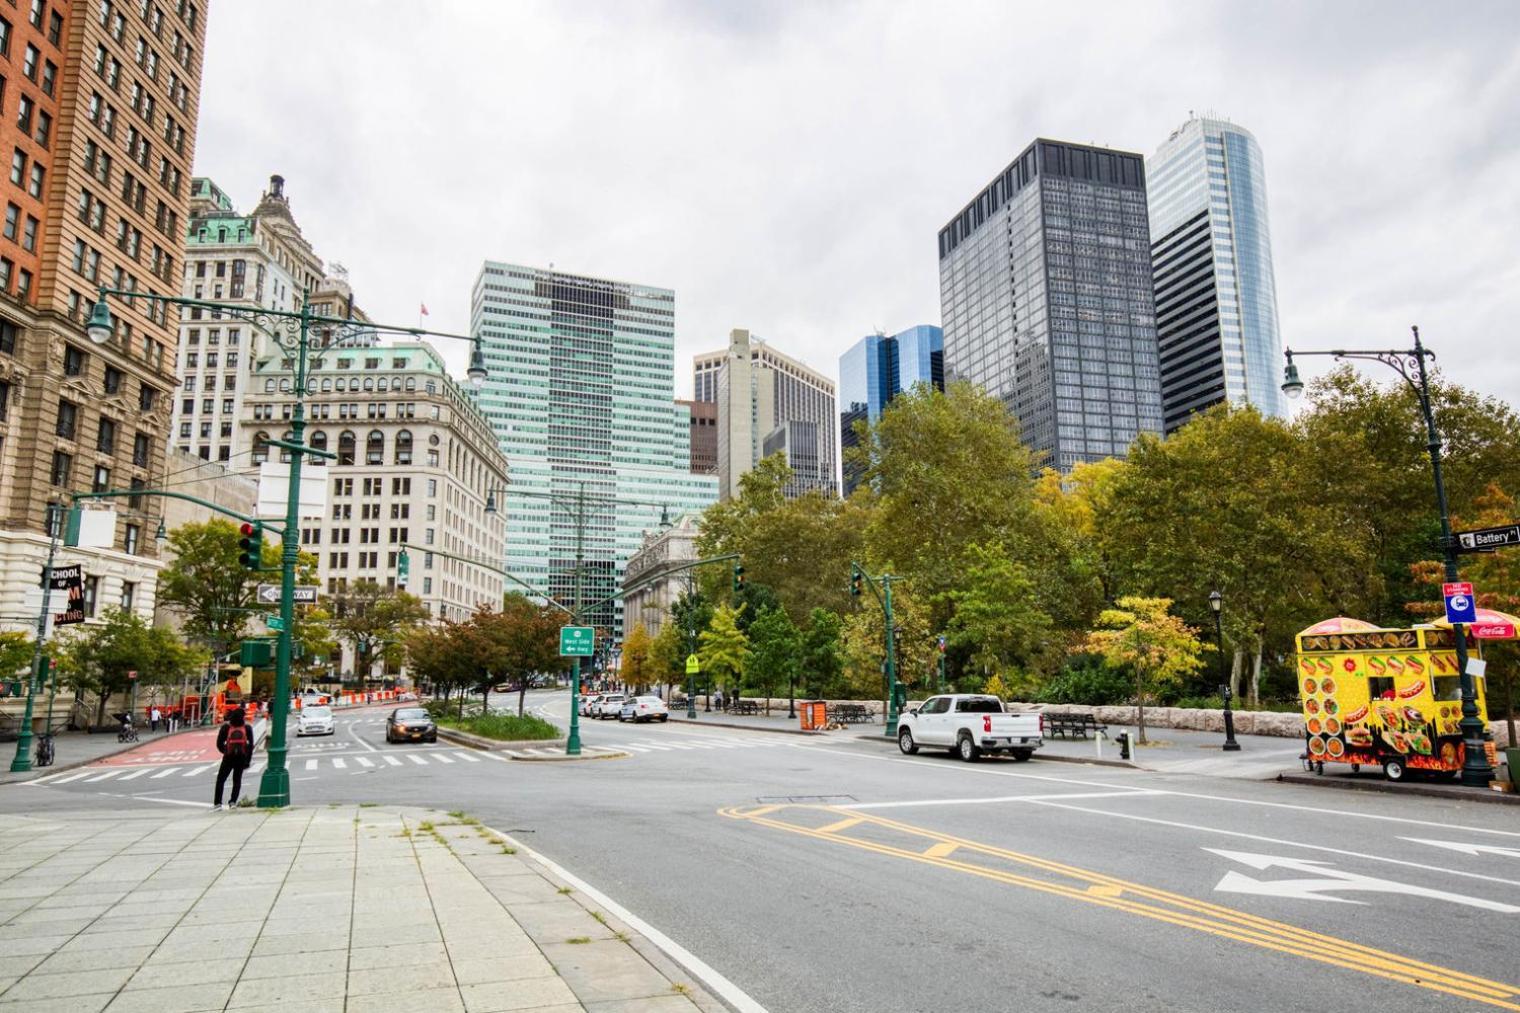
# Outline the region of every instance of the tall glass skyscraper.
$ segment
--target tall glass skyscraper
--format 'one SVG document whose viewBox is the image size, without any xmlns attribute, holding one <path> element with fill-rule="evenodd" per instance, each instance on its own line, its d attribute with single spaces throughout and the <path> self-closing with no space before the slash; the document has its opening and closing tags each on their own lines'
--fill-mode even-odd
<svg viewBox="0 0 1520 1013">
<path fill-rule="evenodd" d="M 946 379 L 970 380 L 1004 400 L 1021 423 L 1023 440 L 1063 473 L 1079 462 L 1123 455 L 1139 432 L 1160 432 L 1162 424 L 1144 168 L 1139 154 L 1037 139 L 940 231 L 938 238 Z"/>
<path fill-rule="evenodd" d="M 509 461 L 509 490 L 498 501 L 507 514 L 507 571 L 540 592 L 568 604 L 573 594 L 577 535 L 577 494 L 585 489 L 587 522 L 579 542 L 586 561 L 582 569 L 582 601 L 598 601 L 616 592 L 628 559 L 640 547 L 643 533 L 686 511 L 703 509 L 717 500 L 717 477 L 690 473 L 689 409 L 674 402 L 674 295 L 671 290 L 488 261 L 479 274 L 472 294 L 472 332 L 481 337 L 489 378 L 476 397 Z M 587 621 L 620 629 L 621 605 L 613 605 L 587 617 Z"/>
<path fill-rule="evenodd" d="M 923 382 L 944 390 L 943 329 L 930 325 L 918 325 L 891 336 L 877 334 L 864 337 L 840 357 L 839 418 L 841 454 L 859 443 L 853 427 L 858 420 L 876 421 L 893 397 Z M 860 472 L 845 461 L 842 470 L 844 495 L 848 496 L 860 482 Z"/>
<path fill-rule="evenodd" d="M 1149 203 L 1165 430 L 1170 434 L 1193 414 L 1223 401 L 1253 404 L 1267 416 L 1285 413 L 1280 390 L 1281 350 L 1261 149 L 1250 132 L 1227 121 L 1194 116 L 1172 133 L 1149 163 Z"/>
</svg>

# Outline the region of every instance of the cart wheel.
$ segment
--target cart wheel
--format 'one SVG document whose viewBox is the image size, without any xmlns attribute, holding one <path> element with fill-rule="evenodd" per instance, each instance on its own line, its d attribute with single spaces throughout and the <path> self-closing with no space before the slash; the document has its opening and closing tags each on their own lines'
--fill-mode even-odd
<svg viewBox="0 0 1520 1013">
<path fill-rule="evenodd" d="M 1350 770 L 1352 774 L 1360 773 L 1361 765 L 1357 763 L 1350 764 Z"/>
<path fill-rule="evenodd" d="M 1384 773 L 1388 780 L 1395 782 L 1401 781 L 1405 779 L 1407 771 L 1403 759 L 1388 759 L 1383 765 Z"/>
<path fill-rule="evenodd" d="M 1324 772 L 1324 763 L 1320 761 L 1315 762 L 1315 773 L 1318 775 L 1323 776 Z"/>
<path fill-rule="evenodd" d="M 1307 772 L 1312 773 L 1314 769 L 1314 763 L 1306 757 L 1303 757 L 1301 762 L 1306 773 Z"/>
</svg>

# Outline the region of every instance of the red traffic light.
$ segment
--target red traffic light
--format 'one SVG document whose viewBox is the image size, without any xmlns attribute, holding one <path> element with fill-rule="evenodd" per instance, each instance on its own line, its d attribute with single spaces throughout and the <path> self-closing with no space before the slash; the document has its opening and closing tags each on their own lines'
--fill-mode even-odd
<svg viewBox="0 0 1520 1013">
<path fill-rule="evenodd" d="M 253 536 L 255 532 L 255 528 L 253 524 L 248 522 L 245 522 L 240 525 L 239 530 L 240 535 L 247 537 Z"/>
</svg>

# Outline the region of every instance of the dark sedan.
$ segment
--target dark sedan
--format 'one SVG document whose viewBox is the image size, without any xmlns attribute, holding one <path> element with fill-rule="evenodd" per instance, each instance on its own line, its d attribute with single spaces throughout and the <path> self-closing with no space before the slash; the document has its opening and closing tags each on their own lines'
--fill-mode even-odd
<svg viewBox="0 0 1520 1013">
<path fill-rule="evenodd" d="M 392 711 L 386 722 L 386 739 L 388 743 L 404 741 L 423 741 L 435 743 L 437 739 L 437 726 L 425 709 L 417 707 L 402 707 Z"/>
</svg>

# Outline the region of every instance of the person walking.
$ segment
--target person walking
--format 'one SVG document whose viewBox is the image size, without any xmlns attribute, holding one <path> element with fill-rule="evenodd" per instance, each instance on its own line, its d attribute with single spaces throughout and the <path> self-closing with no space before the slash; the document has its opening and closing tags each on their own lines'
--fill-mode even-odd
<svg viewBox="0 0 1520 1013">
<path fill-rule="evenodd" d="M 156 704 L 151 708 L 150 715 L 150 725 L 152 733 L 157 733 L 162 716 L 160 710 Z"/>
<path fill-rule="evenodd" d="M 253 754 L 252 730 L 246 721 L 243 709 L 234 707 L 227 712 L 226 721 L 219 730 L 216 743 L 218 751 L 223 755 L 216 778 L 213 811 L 236 808 L 239 799 L 243 771 L 250 765 Z M 232 783 L 229 804 L 223 805 L 224 787 L 230 773 Z"/>
</svg>

